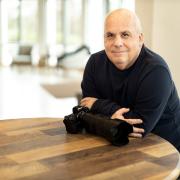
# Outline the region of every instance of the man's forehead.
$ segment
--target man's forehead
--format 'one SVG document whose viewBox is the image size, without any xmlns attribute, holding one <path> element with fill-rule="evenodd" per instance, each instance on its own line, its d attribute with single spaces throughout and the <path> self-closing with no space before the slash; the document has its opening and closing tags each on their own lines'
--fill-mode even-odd
<svg viewBox="0 0 180 180">
<path fill-rule="evenodd" d="M 130 32 L 134 32 L 136 28 L 135 23 L 132 21 L 128 21 L 122 20 L 124 21 L 119 21 L 116 19 L 117 20 L 107 21 L 106 25 L 105 23 L 104 31 L 107 32 L 115 33 Z"/>
<path fill-rule="evenodd" d="M 134 20 L 135 17 L 130 13 L 126 13 L 119 11 L 121 12 L 118 11 L 116 12 L 115 12 L 106 17 L 105 21 L 108 23 L 108 22 L 115 21 L 119 21 L 117 22 L 121 21 L 120 22 L 126 21 L 125 22 Z"/>
<path fill-rule="evenodd" d="M 129 24 L 128 26 L 128 24 L 124 25 L 119 25 L 113 24 L 115 25 L 109 25 L 105 26 L 105 27 L 104 31 L 107 32 L 116 33 L 131 32 L 135 31 L 135 26 Z"/>
<path fill-rule="evenodd" d="M 132 12 L 128 10 L 122 10 L 124 9 L 120 10 L 114 11 L 107 16 L 104 23 L 104 29 L 114 28 L 114 29 L 118 28 L 122 30 L 123 31 L 127 30 L 132 31 L 136 30 L 134 31 L 142 32 L 142 29 L 141 24 L 138 18 L 135 13 Z"/>
</svg>

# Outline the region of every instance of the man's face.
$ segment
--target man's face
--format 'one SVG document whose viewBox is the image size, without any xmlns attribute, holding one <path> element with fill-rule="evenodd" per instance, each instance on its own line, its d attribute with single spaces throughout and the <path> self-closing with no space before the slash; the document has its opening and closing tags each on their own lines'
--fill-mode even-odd
<svg viewBox="0 0 180 180">
<path fill-rule="evenodd" d="M 104 44 L 106 53 L 111 62 L 120 70 L 124 70 L 128 68 L 132 65 L 133 65 L 137 58 L 140 52 L 143 42 L 143 37 L 142 33 L 138 32 L 138 31 L 135 25 L 134 19 L 126 16 L 127 17 L 121 16 L 114 16 L 108 17 L 105 24 L 104 35 Z"/>
</svg>

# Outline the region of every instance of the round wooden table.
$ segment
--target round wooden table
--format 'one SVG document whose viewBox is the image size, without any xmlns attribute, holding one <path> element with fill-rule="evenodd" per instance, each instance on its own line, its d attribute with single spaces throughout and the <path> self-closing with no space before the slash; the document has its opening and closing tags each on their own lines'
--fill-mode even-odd
<svg viewBox="0 0 180 180">
<path fill-rule="evenodd" d="M 142 139 L 131 138 L 129 144 L 121 147 L 112 146 L 110 143 L 103 138 L 88 134 L 67 134 L 62 119 L 54 118 L 33 118 L 31 119 L 17 119 L 0 121 L 0 179 L 6 180 L 9 179 L 35 179 L 39 180 L 72 179 L 87 179 L 92 180 L 107 179 L 161 179 L 165 178 L 170 179 L 174 179 L 178 177 L 180 170 L 180 165 L 179 152 L 167 141 L 153 134 L 148 135 L 146 138 Z"/>
</svg>

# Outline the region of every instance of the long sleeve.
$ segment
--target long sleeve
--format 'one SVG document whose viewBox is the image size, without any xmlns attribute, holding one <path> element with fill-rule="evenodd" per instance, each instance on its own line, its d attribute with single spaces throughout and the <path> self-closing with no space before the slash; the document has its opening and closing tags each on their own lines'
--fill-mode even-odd
<svg viewBox="0 0 180 180">
<path fill-rule="evenodd" d="M 138 90 L 135 103 L 133 109 L 132 109 L 124 116 L 127 118 L 140 118 L 143 120 L 143 124 L 139 126 L 145 129 L 145 135 L 150 132 L 151 132 L 158 122 L 162 116 L 164 112 L 167 107 L 168 101 L 172 91 L 173 83 L 170 76 L 169 72 L 164 67 L 158 66 L 155 68 L 144 77 L 138 88 Z"/>
<path fill-rule="evenodd" d="M 108 116 L 112 116 L 113 113 L 117 111 L 117 110 L 121 108 L 118 104 L 109 100 L 103 99 L 98 99 L 93 105 L 91 109 L 91 112 L 96 113 L 104 114 L 104 115 Z"/>
<path fill-rule="evenodd" d="M 82 93 L 83 98 L 86 97 L 92 97 L 99 98 L 99 97 L 96 86 L 95 81 L 94 72 L 95 74 L 95 68 L 93 62 L 93 57 L 91 56 L 86 65 L 83 76 L 83 79 L 81 83 Z"/>
<path fill-rule="evenodd" d="M 105 98 L 103 99 L 102 95 L 99 89 L 103 89 L 105 92 L 108 88 L 105 86 L 101 86 L 100 88 L 96 85 L 97 83 L 99 87 L 100 85 L 100 83 L 96 77 L 96 73 L 97 74 L 99 70 L 96 70 L 95 63 L 95 58 L 94 60 L 92 55 L 89 60 L 85 68 L 85 69 L 82 82 L 81 85 L 83 97 L 94 97 L 98 99 L 94 104 L 91 109 L 91 112 L 96 113 L 105 114 L 103 115 L 111 116 L 114 112 L 120 108 L 120 106 L 115 102 L 113 102 L 109 99 L 111 98 Z"/>
</svg>

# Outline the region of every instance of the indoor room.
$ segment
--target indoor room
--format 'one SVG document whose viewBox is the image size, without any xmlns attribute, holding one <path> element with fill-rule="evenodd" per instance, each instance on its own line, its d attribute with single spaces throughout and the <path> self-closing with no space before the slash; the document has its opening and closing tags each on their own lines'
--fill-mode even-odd
<svg viewBox="0 0 180 180">
<path fill-rule="evenodd" d="M 180 18 L 179 14 L 180 0 L 42 0 L 0 0 L 0 169 L 3 179 L 130 179 L 177 179 L 180 173 L 180 160 L 179 147 L 180 123 L 178 119 L 180 115 L 178 95 L 180 95 L 180 64 L 178 52 L 180 52 Z M 129 84 L 122 88 L 122 96 L 129 96 L 125 99 L 117 100 L 116 91 L 106 96 L 111 85 L 113 90 L 120 89 L 120 86 L 114 86 L 108 75 L 102 74 L 104 66 L 99 65 L 97 73 L 94 69 L 96 63 L 85 69 L 88 62 L 103 51 L 109 60 L 113 49 L 108 55 L 108 39 L 115 37 L 115 33 L 110 31 L 106 33 L 108 14 L 120 8 L 124 8 L 137 15 L 138 19 L 136 23 L 140 21 L 140 33 L 138 41 L 143 41 L 141 50 L 136 58 L 140 57 L 143 48 L 150 53 L 148 57 L 156 58 L 162 58 L 165 65 L 170 83 L 163 87 L 164 74 L 162 78 L 156 73 L 152 82 L 148 75 L 147 81 L 152 84 L 145 83 L 144 88 L 140 82 L 144 80 L 140 73 L 132 78 Z M 121 126 L 115 121 L 111 123 L 112 129 L 100 127 L 102 131 L 98 132 L 96 124 L 92 125 L 96 132 L 92 132 L 82 123 L 79 130 L 69 127 L 64 120 L 81 120 L 81 111 L 86 114 L 99 115 L 98 120 L 105 124 L 101 114 L 107 120 L 119 119 L 126 122 L 126 131 L 129 127 L 129 132 L 120 133 L 124 141 L 117 140 L 117 134 Z M 139 113 L 140 105 L 147 105 L 151 97 L 157 100 L 164 96 L 162 100 L 153 105 L 153 113 L 146 107 Z M 139 60 L 123 69 L 119 68 L 122 73 L 131 73 L 131 68 L 138 64 Z M 148 97 L 141 99 L 145 90 L 150 93 Z M 114 99 L 117 104 L 107 105 L 107 101 Z M 163 90 L 167 88 L 174 94 L 170 95 Z M 153 115 L 154 112 L 161 114 L 156 119 Z M 147 115 L 152 123 L 152 127 L 146 120 Z M 169 125 L 168 119 L 173 120 L 173 126 Z M 133 94 L 134 87 L 141 90 Z M 120 43 L 124 44 L 116 39 L 113 43 Z M 131 118 L 139 122 L 129 122 Z M 172 97 L 173 101 L 170 105 L 162 103 L 170 103 Z M 136 100 L 139 104 L 137 106 L 133 104 Z M 116 67 L 112 57 L 111 63 Z M 154 92 L 160 93 L 156 98 Z M 130 110 L 136 111 L 135 116 Z M 82 105 L 78 110 L 76 105 Z M 173 112 L 176 119 L 172 119 Z M 167 136 L 169 132 L 173 137 Z M 138 93 L 140 98 L 135 98 Z M 158 121 L 163 117 L 163 122 Z M 143 33 L 143 39 L 139 38 Z M 160 109 L 160 105 L 165 106 Z M 145 125 L 150 126 L 146 129 Z M 176 126 L 177 131 L 173 128 Z"/>
</svg>

